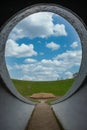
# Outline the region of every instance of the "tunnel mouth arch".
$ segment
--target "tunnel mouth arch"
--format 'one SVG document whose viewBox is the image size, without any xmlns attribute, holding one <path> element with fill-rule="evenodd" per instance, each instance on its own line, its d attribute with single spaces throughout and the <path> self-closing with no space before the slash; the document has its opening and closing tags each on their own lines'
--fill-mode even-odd
<svg viewBox="0 0 87 130">
<path fill-rule="evenodd" d="M 67 94 L 60 99 L 58 100 L 60 101 L 55 101 L 55 103 L 60 102 L 68 98 L 72 95 L 78 90 L 85 79 L 85 78 L 87 75 L 87 68 L 86 70 L 87 62 L 87 57 L 86 59 L 87 51 L 87 43 L 86 45 L 87 38 L 87 34 L 86 27 L 83 22 L 75 13 L 68 9 L 59 5 L 50 3 L 50 4 L 43 3 L 41 4 L 36 4 L 32 6 L 26 8 L 22 10 L 16 14 L 10 19 L 8 21 L 2 28 L 0 34 L 0 64 L 0 74 L 1 78 L 4 82 L 6 86 L 12 94 L 22 101 L 29 103 L 27 100 L 20 95 L 19 94 L 16 90 L 10 78 L 8 71 L 6 67 L 5 58 L 5 45 L 9 34 L 15 25 L 20 21 L 26 17 L 34 13 L 43 11 L 42 12 L 46 11 L 55 13 L 66 19 L 75 29 L 77 32 L 80 38 L 82 46 L 82 59 L 81 66 L 79 72 L 79 73 L 76 80 L 69 91 L 68 90 Z M 32 104 L 31 101 L 30 103 Z"/>
</svg>

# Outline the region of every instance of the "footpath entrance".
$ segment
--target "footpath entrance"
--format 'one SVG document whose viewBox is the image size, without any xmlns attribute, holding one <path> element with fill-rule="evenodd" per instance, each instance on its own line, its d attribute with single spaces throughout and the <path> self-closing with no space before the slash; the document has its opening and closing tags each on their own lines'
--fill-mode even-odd
<svg viewBox="0 0 87 130">
<path fill-rule="evenodd" d="M 54 114 L 53 113 L 52 109 L 51 109 L 50 105 L 46 104 L 45 101 L 46 100 L 41 100 L 41 102 L 37 104 L 34 111 L 29 123 L 28 130 L 60 130 L 60 128 Z"/>
</svg>

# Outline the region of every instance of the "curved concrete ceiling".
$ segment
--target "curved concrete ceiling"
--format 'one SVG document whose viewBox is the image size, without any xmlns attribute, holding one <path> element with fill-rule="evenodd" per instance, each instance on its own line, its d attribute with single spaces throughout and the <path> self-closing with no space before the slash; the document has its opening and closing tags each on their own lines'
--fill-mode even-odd
<svg viewBox="0 0 87 130">
<path fill-rule="evenodd" d="M 8 72 L 6 66 L 4 54 L 5 52 L 5 46 L 7 38 L 10 32 L 15 25 L 21 20 L 31 14 L 42 11 L 50 11 L 55 13 L 63 17 L 68 21 L 71 23 L 78 33 L 81 41 L 82 47 L 82 61 L 79 73 L 77 79 L 74 83 L 71 88 L 64 97 L 59 100 L 60 101 L 55 101 L 52 105 L 52 107 L 56 115 L 59 119 L 65 130 L 86 130 L 87 128 L 86 122 L 87 116 L 87 109 L 86 111 L 87 103 L 87 82 L 86 84 L 87 76 L 87 68 L 86 70 L 87 62 L 87 31 L 85 26 L 81 19 L 74 13 L 71 11 L 65 8 L 58 5 L 52 4 L 36 4 L 38 5 L 29 6 L 29 7 L 24 9 L 19 12 L 8 21 L 2 28 L 0 34 L 0 92 L 1 90 L 0 99 L 0 104 L 1 108 L 0 115 L 1 119 L 0 120 L 0 129 L 3 130 L 24 130 L 29 119 L 31 115 L 34 108 L 34 104 L 30 101 L 28 101 L 19 94 L 15 88 L 11 80 Z"/>
</svg>

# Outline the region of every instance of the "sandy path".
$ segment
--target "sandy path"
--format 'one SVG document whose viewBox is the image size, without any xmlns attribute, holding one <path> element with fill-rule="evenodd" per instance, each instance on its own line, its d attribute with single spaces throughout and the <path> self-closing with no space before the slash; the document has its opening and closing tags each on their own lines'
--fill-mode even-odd
<svg viewBox="0 0 87 130">
<path fill-rule="evenodd" d="M 28 130 L 60 130 L 60 129 L 54 115 L 51 109 L 51 107 L 42 100 L 41 99 L 41 103 L 37 104 L 37 106 L 36 106 L 33 114 L 30 121 L 29 125 Z"/>
</svg>

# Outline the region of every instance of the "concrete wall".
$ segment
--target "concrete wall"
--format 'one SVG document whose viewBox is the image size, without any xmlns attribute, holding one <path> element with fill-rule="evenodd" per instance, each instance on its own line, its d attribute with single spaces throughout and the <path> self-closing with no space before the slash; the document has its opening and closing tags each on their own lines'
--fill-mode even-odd
<svg viewBox="0 0 87 130">
<path fill-rule="evenodd" d="M 56 116 L 57 116 L 65 130 L 87 130 L 87 83 L 85 83 L 81 86 L 83 87 L 79 90 L 72 96 L 66 100 L 59 103 L 55 104 L 52 106 Z M 87 79 L 86 80 L 87 82 Z"/>
<path fill-rule="evenodd" d="M 32 112 L 34 108 L 34 105 L 30 105 L 19 100 L 8 91 L 9 90 L 4 87 L 6 87 L 2 82 L 1 80 L 0 83 L 0 130 L 25 130 L 26 127 L 28 123 L 31 116 Z"/>
<path fill-rule="evenodd" d="M 40 4 L 38 5 L 29 7 L 23 10 L 18 13 L 5 24 L 6 25 L 2 27 L 0 34 L 0 93 L 0 129 L 3 130 L 24 130 L 31 115 L 34 108 L 34 104 L 30 101 L 27 101 L 27 99 L 25 99 L 18 93 L 10 79 L 9 74 L 6 67 L 4 55 L 5 49 L 5 44 L 8 36 L 12 28 L 21 20 L 31 14 L 36 12 L 43 11 L 50 11 L 58 14 L 63 17 L 71 23 L 78 33 L 81 40 L 82 46 L 82 52 L 83 50 L 82 58 L 82 62 L 78 77 L 77 78 L 77 79 L 72 86 L 72 88 L 68 91 L 66 95 L 58 101 L 55 101 L 52 105 L 52 107 L 56 115 L 59 119 L 63 126 L 65 130 L 86 130 L 87 128 L 86 119 L 87 121 L 87 109 L 86 111 L 87 105 L 87 82 L 86 84 L 87 78 L 86 80 L 87 72 L 87 31 L 85 26 L 80 18 L 75 14 L 71 11 L 60 6 L 51 4 Z"/>
</svg>

